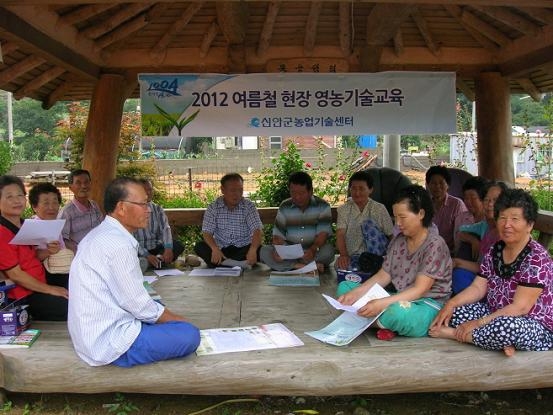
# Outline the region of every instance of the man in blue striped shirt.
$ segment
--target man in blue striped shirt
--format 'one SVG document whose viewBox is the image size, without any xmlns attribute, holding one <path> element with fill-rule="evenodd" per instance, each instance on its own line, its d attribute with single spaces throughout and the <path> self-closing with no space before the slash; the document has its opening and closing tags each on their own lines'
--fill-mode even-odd
<svg viewBox="0 0 553 415">
<path fill-rule="evenodd" d="M 286 271 L 302 267 L 308 263 L 315 261 L 320 272 L 334 260 L 334 247 L 326 242 L 332 231 L 331 225 L 332 219 L 331 207 L 325 200 L 313 195 L 312 179 L 307 172 L 295 172 L 290 175 L 288 182 L 290 197 L 282 202 L 277 213 L 273 230 L 273 246 L 263 246 L 260 251 L 260 257 L 261 261 L 276 271 Z M 274 249 L 274 245 L 290 245 L 293 244 L 301 244 L 304 253 L 302 257 L 291 259 L 282 259 Z"/>
</svg>

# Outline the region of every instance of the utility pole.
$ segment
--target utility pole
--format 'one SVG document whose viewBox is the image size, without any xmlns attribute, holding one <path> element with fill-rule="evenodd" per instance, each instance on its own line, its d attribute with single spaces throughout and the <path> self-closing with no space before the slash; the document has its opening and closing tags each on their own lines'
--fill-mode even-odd
<svg viewBox="0 0 553 415">
<path fill-rule="evenodd" d="M 13 123 L 12 102 L 12 93 L 10 92 L 6 92 L 7 96 L 7 109 L 8 137 L 8 141 L 11 147 L 12 145 L 13 147 Z"/>
</svg>

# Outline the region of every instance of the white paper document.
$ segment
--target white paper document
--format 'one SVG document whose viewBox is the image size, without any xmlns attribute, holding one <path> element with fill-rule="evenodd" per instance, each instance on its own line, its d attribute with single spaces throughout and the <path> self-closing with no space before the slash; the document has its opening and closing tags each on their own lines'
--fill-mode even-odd
<svg viewBox="0 0 553 415">
<path fill-rule="evenodd" d="M 234 352 L 281 348 L 301 346 L 305 344 L 293 333 L 281 323 L 272 323 L 267 325 L 200 330 L 201 342 L 196 352 L 197 356 Z"/>
<path fill-rule="evenodd" d="M 338 346 L 343 346 L 349 344 L 372 324 L 376 321 L 382 312 L 375 316 L 368 318 L 357 315 L 356 310 L 360 308 L 371 300 L 387 297 L 389 295 L 380 285 L 375 284 L 369 291 L 351 306 L 355 310 L 352 312 L 348 311 L 344 311 L 341 315 L 328 325 L 320 330 L 306 332 L 304 333 L 322 342 Z M 325 295 L 325 298 L 334 306 L 334 302 L 338 303 L 335 299 L 331 303 Z M 345 307 L 339 303 L 341 307 Z"/>
<path fill-rule="evenodd" d="M 250 270 L 252 267 L 246 260 L 240 261 L 232 259 L 227 258 L 221 262 L 221 265 L 227 267 L 235 267 L 237 266 L 243 269 L 245 269 Z"/>
<path fill-rule="evenodd" d="M 185 273 L 184 272 L 178 269 L 173 268 L 170 268 L 166 269 L 155 269 L 154 272 L 158 277 L 175 276 L 181 276 Z"/>
<path fill-rule="evenodd" d="M 303 249 L 301 244 L 295 244 L 291 245 L 273 245 L 278 255 L 283 259 L 297 259 L 303 257 L 304 253 Z"/>
<path fill-rule="evenodd" d="M 370 301 L 374 299 L 377 299 L 389 296 L 389 294 L 378 284 L 376 284 L 369 290 L 352 305 L 344 305 L 339 302 L 335 299 L 325 294 L 321 295 L 336 309 L 356 313 L 358 309 L 362 307 Z"/>
<path fill-rule="evenodd" d="M 59 241 L 62 230 L 65 223 L 65 219 L 48 220 L 32 219 L 26 219 L 16 235 L 10 242 L 10 244 L 21 245 L 38 245 L 45 246 L 48 242 Z"/>
</svg>

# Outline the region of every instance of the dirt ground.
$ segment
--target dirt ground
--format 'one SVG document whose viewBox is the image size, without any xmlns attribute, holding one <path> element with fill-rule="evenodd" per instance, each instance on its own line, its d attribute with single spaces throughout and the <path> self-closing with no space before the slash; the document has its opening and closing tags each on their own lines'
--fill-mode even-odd
<svg viewBox="0 0 553 415">
<path fill-rule="evenodd" d="M 442 414 L 463 415 L 467 414 L 500 415 L 529 414 L 553 414 L 553 389 L 534 390 L 449 393 L 432 393 L 389 395 L 363 395 L 340 397 L 248 397 L 124 394 L 103 394 L 91 395 L 69 394 L 8 394 L 7 399 L 0 409 L 1 413 L 17 415 L 45 414 L 66 415 L 132 414 L 189 415 L 285 415 L 301 414 L 308 415 L 383 415 L 391 414 L 418 415 L 438 415 Z"/>
</svg>

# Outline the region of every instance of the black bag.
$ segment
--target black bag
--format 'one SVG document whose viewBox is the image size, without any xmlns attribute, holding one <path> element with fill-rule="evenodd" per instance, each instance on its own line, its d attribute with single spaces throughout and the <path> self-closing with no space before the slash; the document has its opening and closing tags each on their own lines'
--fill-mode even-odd
<svg viewBox="0 0 553 415">
<path fill-rule="evenodd" d="M 364 252 L 360 254 L 358 261 L 358 266 L 360 271 L 372 274 L 374 274 L 379 271 L 382 266 L 383 262 L 383 257 L 379 255 L 373 254 L 369 252 Z"/>
</svg>

